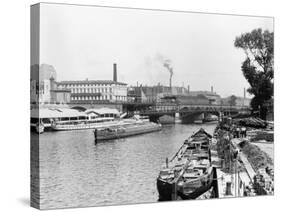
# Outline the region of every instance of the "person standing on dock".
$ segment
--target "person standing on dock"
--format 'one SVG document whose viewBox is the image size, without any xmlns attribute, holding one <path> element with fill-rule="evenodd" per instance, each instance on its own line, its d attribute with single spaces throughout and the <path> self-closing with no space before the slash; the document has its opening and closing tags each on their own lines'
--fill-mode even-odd
<svg viewBox="0 0 281 212">
<path fill-rule="evenodd" d="M 239 138 L 240 138 L 240 130 L 239 126 L 237 126 L 236 131 L 236 137 Z"/>
<path fill-rule="evenodd" d="M 244 137 L 245 138 L 247 133 L 246 132 L 246 127 L 243 126 L 241 129 L 241 133 L 242 137 Z"/>
<path fill-rule="evenodd" d="M 97 129 L 94 129 L 94 134 L 95 144 L 97 144 Z"/>
</svg>

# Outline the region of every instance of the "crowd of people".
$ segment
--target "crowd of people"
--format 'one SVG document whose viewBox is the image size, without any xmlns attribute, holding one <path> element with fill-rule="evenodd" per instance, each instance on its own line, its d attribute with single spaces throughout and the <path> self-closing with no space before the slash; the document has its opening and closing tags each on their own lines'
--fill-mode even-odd
<svg viewBox="0 0 281 212">
<path fill-rule="evenodd" d="M 233 135 L 233 138 L 245 138 L 247 135 L 247 128 L 243 126 L 242 127 L 233 125 L 230 130 Z"/>
</svg>

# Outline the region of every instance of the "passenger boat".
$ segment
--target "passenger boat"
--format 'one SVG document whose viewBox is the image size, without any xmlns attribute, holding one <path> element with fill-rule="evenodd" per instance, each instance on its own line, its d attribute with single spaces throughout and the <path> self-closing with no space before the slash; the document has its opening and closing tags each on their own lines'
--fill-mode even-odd
<svg viewBox="0 0 281 212">
<path fill-rule="evenodd" d="M 214 170 L 211 164 L 211 157 L 210 148 L 211 140 L 212 136 L 205 131 L 202 127 L 200 130 L 195 133 L 189 138 L 187 139 L 170 161 L 166 159 L 166 163 L 162 170 L 161 170 L 157 179 L 157 187 L 159 195 L 159 200 L 172 200 L 179 196 L 182 199 L 194 199 L 201 195 L 211 188 L 213 182 L 214 176 Z"/>
<path fill-rule="evenodd" d="M 141 121 L 139 121 L 131 122 L 127 120 L 123 120 L 123 122 L 118 126 L 109 127 L 105 128 L 98 129 L 98 130 L 94 132 L 97 133 L 94 138 L 98 141 L 116 139 L 132 136 L 142 134 L 153 132 L 161 130 L 162 128 L 161 124 L 157 124 L 152 122 L 139 120 Z"/>
<path fill-rule="evenodd" d="M 114 126 L 118 125 L 120 121 L 120 116 L 119 112 L 115 109 L 106 108 L 94 109 L 89 109 L 83 112 L 74 109 L 66 108 L 48 108 L 39 108 L 31 110 L 31 120 L 30 124 L 32 129 L 38 133 L 42 133 L 49 130 L 54 131 L 77 130 L 98 128 Z"/>
</svg>

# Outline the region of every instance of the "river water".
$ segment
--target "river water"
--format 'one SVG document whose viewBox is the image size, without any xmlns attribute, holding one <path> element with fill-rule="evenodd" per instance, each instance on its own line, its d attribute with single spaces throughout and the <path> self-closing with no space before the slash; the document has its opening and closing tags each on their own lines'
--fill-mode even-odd
<svg viewBox="0 0 281 212">
<path fill-rule="evenodd" d="M 52 132 L 46 132 L 40 135 L 40 182 L 41 204 L 42 209 L 73 207 L 80 207 L 137 203 L 158 202 L 158 194 L 156 186 L 156 181 L 160 168 L 165 162 L 166 157 L 172 157 L 187 138 L 202 126 L 208 133 L 213 133 L 216 125 L 185 125 L 177 124 L 175 125 L 164 126 L 162 131 L 116 140 L 101 142 L 95 144 L 92 130 Z"/>
</svg>

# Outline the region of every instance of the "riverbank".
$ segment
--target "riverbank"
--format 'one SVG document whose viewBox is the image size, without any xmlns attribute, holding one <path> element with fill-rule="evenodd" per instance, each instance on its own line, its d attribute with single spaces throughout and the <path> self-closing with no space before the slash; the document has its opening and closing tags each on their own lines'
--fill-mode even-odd
<svg viewBox="0 0 281 212">
<path fill-rule="evenodd" d="M 267 195 L 272 195 L 274 191 L 274 174 L 273 170 L 274 162 L 273 124 L 270 128 L 259 129 L 247 128 L 246 138 L 242 133 L 237 137 L 237 132 L 235 129 L 243 128 L 243 125 L 228 125 L 232 127 L 217 128 L 217 141 L 216 143 L 219 159 L 222 165 L 217 168 L 219 193 L 220 197 Z"/>
</svg>

